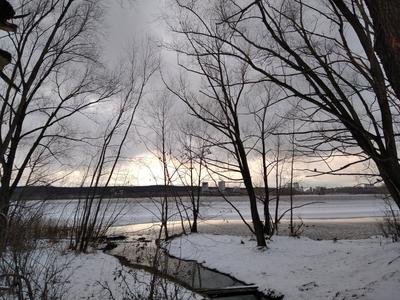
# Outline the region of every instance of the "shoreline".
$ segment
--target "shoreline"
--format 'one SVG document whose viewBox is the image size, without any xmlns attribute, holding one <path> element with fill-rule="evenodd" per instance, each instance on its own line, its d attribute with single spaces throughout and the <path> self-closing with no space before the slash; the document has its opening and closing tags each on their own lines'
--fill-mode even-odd
<svg viewBox="0 0 400 300">
<path fill-rule="evenodd" d="M 383 223 L 383 218 L 371 217 L 354 217 L 356 218 L 324 219 L 303 219 L 300 236 L 304 236 L 316 240 L 351 239 L 366 239 L 372 236 L 383 235 L 379 226 Z M 203 220 L 198 223 L 198 233 L 243 236 L 249 236 L 251 233 L 245 224 L 240 220 L 225 220 L 216 219 L 212 220 Z M 141 224 L 132 224 L 112 227 L 109 233 L 116 234 L 125 234 L 129 236 L 147 236 L 155 234 L 158 231 L 159 223 L 143 223 Z M 289 220 L 282 220 L 279 227 L 279 235 L 289 235 Z M 169 223 L 169 228 L 172 234 L 181 233 L 181 222 L 175 221 Z M 295 227 L 300 224 L 300 220 L 295 220 Z"/>
</svg>

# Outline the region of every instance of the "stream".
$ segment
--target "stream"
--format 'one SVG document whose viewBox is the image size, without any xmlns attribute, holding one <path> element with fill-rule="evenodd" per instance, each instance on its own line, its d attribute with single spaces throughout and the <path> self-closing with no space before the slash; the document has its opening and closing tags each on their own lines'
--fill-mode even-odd
<svg viewBox="0 0 400 300">
<path fill-rule="evenodd" d="M 157 247 L 154 241 L 143 237 L 135 238 L 131 237 L 129 240 L 116 242 L 113 249 L 107 251 L 107 253 L 114 256 L 120 260 L 121 264 L 131 268 L 143 270 L 151 274 L 159 276 L 170 282 L 174 283 L 198 294 L 205 298 L 219 299 L 246 300 L 262 300 L 281 299 L 284 297 L 277 297 L 267 296 L 258 291 L 256 286 L 250 285 L 231 276 L 203 266 L 195 261 L 182 259 L 170 256 L 164 249 Z"/>
</svg>

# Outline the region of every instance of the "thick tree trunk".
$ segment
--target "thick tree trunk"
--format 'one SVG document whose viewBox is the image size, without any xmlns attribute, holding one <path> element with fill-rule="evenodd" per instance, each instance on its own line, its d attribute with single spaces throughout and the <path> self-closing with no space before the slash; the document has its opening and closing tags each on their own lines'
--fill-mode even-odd
<svg viewBox="0 0 400 300">
<path fill-rule="evenodd" d="M 268 187 L 266 188 L 265 189 L 264 208 L 264 214 L 265 222 L 264 220 L 265 225 L 264 226 L 265 234 L 269 236 L 272 234 L 271 221 L 270 213 L 269 208 L 269 191 L 267 191 Z"/>
<path fill-rule="evenodd" d="M 257 246 L 261 246 L 264 247 L 266 246 L 266 242 L 264 234 L 264 228 L 258 213 L 256 196 L 254 190 L 254 188 L 252 184 L 251 177 L 247 176 L 243 178 L 246 189 L 249 197 L 250 205 L 252 220 L 256 237 L 257 242 Z"/>
<path fill-rule="evenodd" d="M 382 178 L 392 198 L 400 210 L 400 166 L 398 162 L 397 161 L 389 162 L 381 162 L 377 161 L 376 163 Z"/>
<path fill-rule="evenodd" d="M 237 146 L 238 150 L 238 155 L 240 156 L 241 164 L 241 172 L 243 179 L 245 187 L 249 197 L 251 213 L 254 230 L 257 242 L 257 246 L 266 247 L 266 242 L 264 234 L 264 227 L 259 215 L 257 205 L 257 200 L 253 184 L 252 182 L 250 170 L 247 162 L 247 158 L 246 153 L 242 144 L 239 141 Z M 240 141 L 240 139 L 237 140 Z"/>
<path fill-rule="evenodd" d="M 365 0 L 366 3 L 373 21 L 375 36 L 375 50 L 380 58 L 391 86 L 395 92 L 398 99 L 400 100 L 400 2 L 397 0 Z"/>
<path fill-rule="evenodd" d="M 197 223 L 197 211 L 196 209 L 193 213 L 193 222 L 191 228 L 191 233 L 196 233 L 198 232 Z"/>
</svg>

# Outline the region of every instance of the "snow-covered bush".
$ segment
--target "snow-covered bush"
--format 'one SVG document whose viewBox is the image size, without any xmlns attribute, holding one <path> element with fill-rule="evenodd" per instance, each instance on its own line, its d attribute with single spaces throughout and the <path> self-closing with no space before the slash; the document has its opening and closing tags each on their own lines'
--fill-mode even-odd
<svg viewBox="0 0 400 300">
<path fill-rule="evenodd" d="M 9 223 L 6 241 L 6 246 L 4 250 L 0 255 L 0 300 L 23 299 L 61 299 L 65 291 L 64 285 L 65 281 L 65 272 L 69 262 L 66 256 L 62 255 L 66 243 L 53 243 L 53 233 L 58 232 L 56 224 L 51 225 L 50 230 L 43 219 L 40 207 L 36 207 L 20 205 L 14 208 Z M 50 234 L 50 239 L 45 238 Z"/>
</svg>

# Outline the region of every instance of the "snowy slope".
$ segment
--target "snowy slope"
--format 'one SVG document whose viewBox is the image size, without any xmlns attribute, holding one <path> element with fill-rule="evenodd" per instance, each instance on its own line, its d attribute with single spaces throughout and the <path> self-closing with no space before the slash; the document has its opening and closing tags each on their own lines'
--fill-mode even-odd
<svg viewBox="0 0 400 300">
<path fill-rule="evenodd" d="M 63 299 L 69 300 L 86 299 L 141 299 L 148 296 L 150 288 L 150 283 L 153 279 L 149 273 L 139 270 L 129 268 L 122 266 L 118 260 L 112 256 L 97 251 L 90 254 L 81 254 L 74 256 L 64 275 L 67 279 L 66 288 L 67 291 Z M 168 294 L 169 297 L 176 297 L 183 300 L 188 299 L 200 299 L 200 297 L 185 289 L 175 284 L 161 279 L 155 281 L 156 291 L 156 298 Z M 111 297 L 109 290 L 112 292 Z"/>
<path fill-rule="evenodd" d="M 260 250 L 255 247 L 255 242 L 243 237 L 197 234 L 174 239 L 170 245 L 170 253 L 175 256 L 180 256 L 187 259 L 194 259 L 209 267 L 228 273 L 248 283 L 257 284 L 262 291 L 273 291 L 277 294 L 285 295 L 284 299 L 360 299 L 389 300 L 400 299 L 400 245 L 378 238 L 364 240 L 326 241 L 317 241 L 304 238 L 275 237 L 269 242 L 267 250 Z"/>
</svg>

